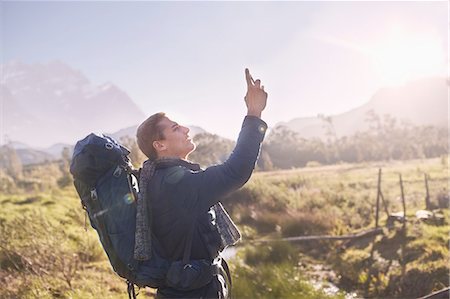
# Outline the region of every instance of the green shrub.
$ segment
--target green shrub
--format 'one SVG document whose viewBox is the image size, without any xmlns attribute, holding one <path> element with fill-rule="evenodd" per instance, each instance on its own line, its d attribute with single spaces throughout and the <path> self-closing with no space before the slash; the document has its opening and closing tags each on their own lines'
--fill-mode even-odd
<svg viewBox="0 0 450 299">
<path fill-rule="evenodd" d="M 272 299 L 276 298 L 291 299 L 312 299 L 310 298 L 320 299 L 344 298 L 343 294 L 333 295 L 327 295 L 322 291 L 316 289 L 302 277 L 300 270 L 290 263 L 284 263 L 280 264 L 261 264 L 253 268 L 243 265 L 234 266 L 232 271 L 233 281 L 233 297 L 241 299 L 249 298 Z"/>
<path fill-rule="evenodd" d="M 449 271 L 446 265 L 437 266 L 429 266 L 422 268 L 411 268 L 407 270 L 404 275 L 399 274 L 391 276 L 389 283 L 383 294 L 393 296 L 400 298 L 415 298 L 420 297 L 441 289 L 445 286 L 448 286 L 449 278 Z"/>
<path fill-rule="evenodd" d="M 279 214 L 277 213 L 266 211 L 257 211 L 259 212 L 255 212 L 255 217 L 253 222 L 255 227 L 259 233 L 265 234 L 266 233 L 274 232 L 279 224 L 280 220 Z"/>
<path fill-rule="evenodd" d="M 286 237 L 302 236 L 307 235 L 314 235 L 327 234 L 331 232 L 337 225 L 336 218 L 329 213 L 325 211 L 319 212 L 298 212 L 283 219 L 281 225 L 282 235 Z"/>
<path fill-rule="evenodd" d="M 66 174 L 57 180 L 57 185 L 61 188 L 63 188 L 69 186 L 73 184 L 73 179 L 71 175 L 70 174 Z"/>
<path fill-rule="evenodd" d="M 270 243 L 269 245 L 264 244 L 253 247 L 247 248 L 244 252 L 244 258 L 245 262 L 249 265 L 270 264 L 279 264 L 285 262 L 290 262 L 296 265 L 297 259 L 297 250 L 290 243 L 286 242 L 280 240 L 280 241 Z"/>
<path fill-rule="evenodd" d="M 323 165 L 319 162 L 317 161 L 309 161 L 306 163 L 306 167 L 318 167 Z"/>
<path fill-rule="evenodd" d="M 367 267 L 370 256 L 370 254 L 364 250 L 354 249 L 347 249 L 343 254 L 339 255 L 337 262 L 335 265 L 335 269 L 341 276 L 343 280 L 355 286 L 365 281 L 364 277 L 364 269 Z"/>
</svg>

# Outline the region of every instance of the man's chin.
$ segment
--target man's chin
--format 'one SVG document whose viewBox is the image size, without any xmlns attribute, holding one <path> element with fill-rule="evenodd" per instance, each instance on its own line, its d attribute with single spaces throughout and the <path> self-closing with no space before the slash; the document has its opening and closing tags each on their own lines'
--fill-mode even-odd
<svg viewBox="0 0 450 299">
<path fill-rule="evenodd" d="M 196 143 L 195 145 L 192 141 L 190 141 L 190 145 L 189 154 L 191 154 L 194 150 L 195 152 L 196 147 Z"/>
<path fill-rule="evenodd" d="M 192 148 L 190 152 L 193 152 L 196 148 L 196 144 L 191 141 L 190 144 L 191 142 L 191 146 Z"/>
</svg>

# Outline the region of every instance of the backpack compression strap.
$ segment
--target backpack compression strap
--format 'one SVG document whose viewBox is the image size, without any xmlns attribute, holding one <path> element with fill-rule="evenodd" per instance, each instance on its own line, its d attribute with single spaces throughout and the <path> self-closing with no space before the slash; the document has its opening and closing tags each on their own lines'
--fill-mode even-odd
<svg viewBox="0 0 450 299">
<path fill-rule="evenodd" d="M 117 273 L 128 278 L 134 279 L 134 275 L 131 270 L 133 270 L 127 267 L 118 256 L 112 244 L 111 240 L 107 234 L 105 234 L 107 231 L 105 225 L 102 212 L 101 214 L 102 209 L 99 202 L 97 198 L 97 194 L 95 188 L 91 190 L 91 194 L 89 200 L 89 202 L 92 207 L 94 213 L 93 218 L 95 222 L 98 229 L 98 233 L 102 236 L 101 237 L 105 244 L 106 248 L 108 248 L 107 252 L 112 261 L 112 264 L 118 265 Z"/>
</svg>

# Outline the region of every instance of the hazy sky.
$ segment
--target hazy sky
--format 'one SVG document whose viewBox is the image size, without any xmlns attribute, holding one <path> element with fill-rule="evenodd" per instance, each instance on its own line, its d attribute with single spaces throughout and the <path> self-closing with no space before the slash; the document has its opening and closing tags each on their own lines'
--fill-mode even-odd
<svg viewBox="0 0 450 299">
<path fill-rule="evenodd" d="M 3 2 L 1 4 L 1 63 L 14 60 L 32 63 L 59 60 L 82 72 L 97 86 L 105 82 L 113 82 L 128 94 L 146 114 L 164 111 L 181 123 L 198 125 L 209 131 L 235 139 L 246 110 L 243 98 L 245 91 L 244 68 L 249 67 L 255 79 L 260 77 L 269 94 L 269 102 L 263 117 L 270 126 L 302 116 L 315 116 L 319 113 L 329 115 L 343 112 L 366 103 L 379 87 L 402 84 L 406 81 L 428 76 L 446 76 L 448 71 L 448 1 L 432 2 L 158 2 Z"/>
</svg>

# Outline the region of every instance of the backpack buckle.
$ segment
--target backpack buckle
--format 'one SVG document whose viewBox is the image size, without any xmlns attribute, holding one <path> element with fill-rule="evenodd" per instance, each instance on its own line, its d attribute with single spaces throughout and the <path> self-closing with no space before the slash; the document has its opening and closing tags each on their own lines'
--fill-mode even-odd
<svg viewBox="0 0 450 299">
<path fill-rule="evenodd" d="M 188 263 L 189 264 L 184 265 L 183 270 L 187 268 L 192 268 L 193 266 L 192 265 Z"/>
<path fill-rule="evenodd" d="M 97 194 L 96 189 L 92 189 L 91 192 L 91 199 L 93 200 L 97 200 L 98 198 Z"/>
<path fill-rule="evenodd" d="M 111 150 L 115 147 L 114 146 L 111 142 L 107 142 L 106 144 L 105 142 L 105 147 L 107 150 Z"/>
<path fill-rule="evenodd" d="M 113 176 L 117 178 L 118 176 L 119 178 L 122 172 L 122 169 L 120 165 L 118 166 L 117 166 L 113 173 Z"/>
</svg>

